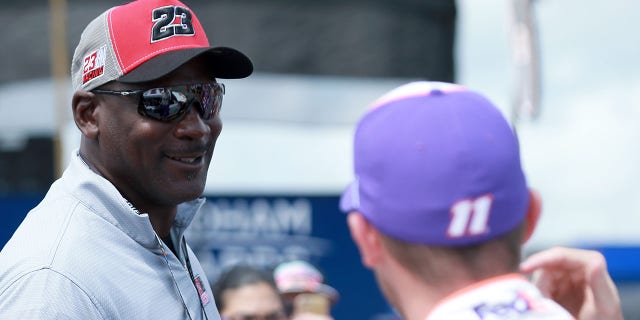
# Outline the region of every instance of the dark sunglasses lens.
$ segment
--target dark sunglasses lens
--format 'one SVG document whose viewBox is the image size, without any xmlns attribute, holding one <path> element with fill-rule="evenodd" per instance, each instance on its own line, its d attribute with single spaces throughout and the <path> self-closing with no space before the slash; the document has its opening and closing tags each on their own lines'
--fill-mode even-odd
<svg viewBox="0 0 640 320">
<path fill-rule="evenodd" d="M 172 90 L 168 88 L 155 88 L 143 92 L 141 98 L 142 110 L 145 115 L 155 119 L 167 121 L 175 118 L 182 114 L 187 105 L 187 98 L 183 93 Z"/>
<path fill-rule="evenodd" d="M 148 90 L 142 93 L 141 102 L 141 110 L 145 115 L 155 119 L 166 121 L 170 121 L 182 115 L 193 104 L 197 107 L 200 114 L 204 120 L 208 120 L 217 112 L 220 107 L 225 88 L 220 84 L 214 84 L 199 84 L 167 88 L 157 88 Z"/>
<path fill-rule="evenodd" d="M 221 105 L 222 97 L 224 90 L 221 84 L 215 83 L 213 84 L 202 84 L 194 85 L 190 86 L 190 90 L 196 99 L 194 103 L 198 106 L 201 116 L 204 120 L 208 120 L 215 114 L 219 111 Z"/>
</svg>

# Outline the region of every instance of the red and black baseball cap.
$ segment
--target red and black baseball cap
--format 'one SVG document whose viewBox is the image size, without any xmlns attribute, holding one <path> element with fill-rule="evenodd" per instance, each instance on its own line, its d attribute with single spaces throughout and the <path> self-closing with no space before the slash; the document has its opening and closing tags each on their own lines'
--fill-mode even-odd
<svg viewBox="0 0 640 320">
<path fill-rule="evenodd" d="M 73 57 L 71 71 L 74 90 L 88 91 L 112 80 L 128 83 L 146 82 L 157 79 L 169 73 L 194 58 L 204 56 L 212 77 L 232 79 L 248 77 L 252 72 L 253 66 L 249 58 L 238 50 L 226 47 L 215 47 L 211 46 L 202 26 L 193 11 L 178 0 L 139 0 L 107 10 L 91 22 L 84 30 Z"/>
</svg>

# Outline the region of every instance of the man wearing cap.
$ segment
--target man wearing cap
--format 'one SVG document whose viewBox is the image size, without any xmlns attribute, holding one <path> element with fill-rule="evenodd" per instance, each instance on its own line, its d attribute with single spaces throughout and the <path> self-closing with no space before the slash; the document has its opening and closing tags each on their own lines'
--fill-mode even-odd
<svg viewBox="0 0 640 320">
<path fill-rule="evenodd" d="M 518 273 L 522 243 L 532 234 L 540 214 L 540 200 L 536 193 L 528 189 L 520 162 L 519 147 L 516 135 L 499 110 L 483 96 L 455 84 L 420 81 L 401 86 L 383 96 L 373 104 L 357 125 L 354 143 L 354 158 L 355 180 L 345 191 L 341 200 L 341 209 L 349 213 L 347 221 L 353 238 L 360 251 L 363 263 L 373 271 L 383 293 L 405 320 L 491 319 L 574 319 L 571 315 L 556 303 L 542 296 L 539 290 Z"/>
<path fill-rule="evenodd" d="M 338 291 L 324 282 L 324 278 L 321 272 L 311 264 L 302 260 L 292 260 L 283 262 L 276 266 L 273 272 L 273 276 L 278 289 L 284 301 L 288 313 L 293 315 L 305 313 L 310 313 L 322 315 L 330 315 L 330 310 L 340 297 Z"/>
<path fill-rule="evenodd" d="M 214 148 L 222 126 L 219 114 L 225 87 L 216 80 L 222 78 L 245 78 L 253 72 L 252 64 L 245 55 L 231 48 L 212 47 L 197 17 L 187 6 L 176 0 L 141 0 L 109 9 L 90 23 L 83 32 L 72 61 L 72 80 L 75 91 L 72 101 L 73 117 L 82 134 L 81 144 L 61 178 L 54 182 L 43 201 L 29 213 L 0 254 L 0 319 L 219 319 L 208 281 L 200 264 L 183 237 L 183 233 L 203 203 L 202 194 Z"/>
</svg>

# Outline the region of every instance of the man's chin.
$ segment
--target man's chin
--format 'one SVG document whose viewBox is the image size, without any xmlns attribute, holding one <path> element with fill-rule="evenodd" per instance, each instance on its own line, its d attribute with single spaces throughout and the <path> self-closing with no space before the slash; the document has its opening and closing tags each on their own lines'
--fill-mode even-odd
<svg viewBox="0 0 640 320">
<path fill-rule="evenodd" d="M 179 203 L 191 201 L 199 198 L 203 195 L 204 189 L 204 184 L 197 184 L 190 183 L 186 184 L 178 184 L 174 185 L 173 193 L 177 202 Z"/>
</svg>

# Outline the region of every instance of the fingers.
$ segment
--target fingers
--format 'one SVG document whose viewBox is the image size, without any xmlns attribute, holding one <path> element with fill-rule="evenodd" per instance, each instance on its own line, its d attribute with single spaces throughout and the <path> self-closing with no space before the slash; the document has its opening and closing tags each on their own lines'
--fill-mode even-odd
<svg viewBox="0 0 640 320">
<path fill-rule="evenodd" d="M 586 266 L 594 263 L 600 263 L 604 262 L 604 258 L 599 252 L 590 250 L 577 249 L 562 247 L 554 247 L 534 254 L 521 263 L 520 268 L 522 273 L 530 273 L 535 270 L 540 269 L 551 269 L 571 271 L 572 270 L 586 270 Z"/>
<path fill-rule="evenodd" d="M 534 254 L 520 264 L 520 268 L 522 273 L 533 273 L 532 277 L 532 281 L 540 290 L 545 296 L 549 297 L 553 295 L 553 291 L 557 289 L 557 284 L 555 280 L 558 274 L 562 275 L 569 266 L 563 253 L 566 248 L 557 247 Z"/>
<path fill-rule="evenodd" d="M 561 247 L 556 247 L 534 254 L 520 264 L 520 268 L 523 273 L 533 273 L 532 281 L 545 296 L 552 298 L 561 304 L 575 315 L 579 315 L 578 319 L 604 319 L 619 320 L 623 319 L 618 292 L 616 287 L 607 270 L 606 259 L 599 251 L 576 249 Z"/>
<path fill-rule="evenodd" d="M 623 319 L 620 306 L 620 298 L 616 287 L 613 281 L 607 271 L 606 260 L 599 252 L 593 258 L 587 269 L 587 278 L 590 285 L 595 309 L 600 311 L 607 319 Z"/>
<path fill-rule="evenodd" d="M 553 277 L 546 273 L 542 270 L 539 269 L 534 271 L 532 276 L 531 281 L 534 285 L 538 287 L 541 292 L 544 296 L 549 297 L 552 295 L 553 285 L 552 287 L 553 281 Z"/>
</svg>

